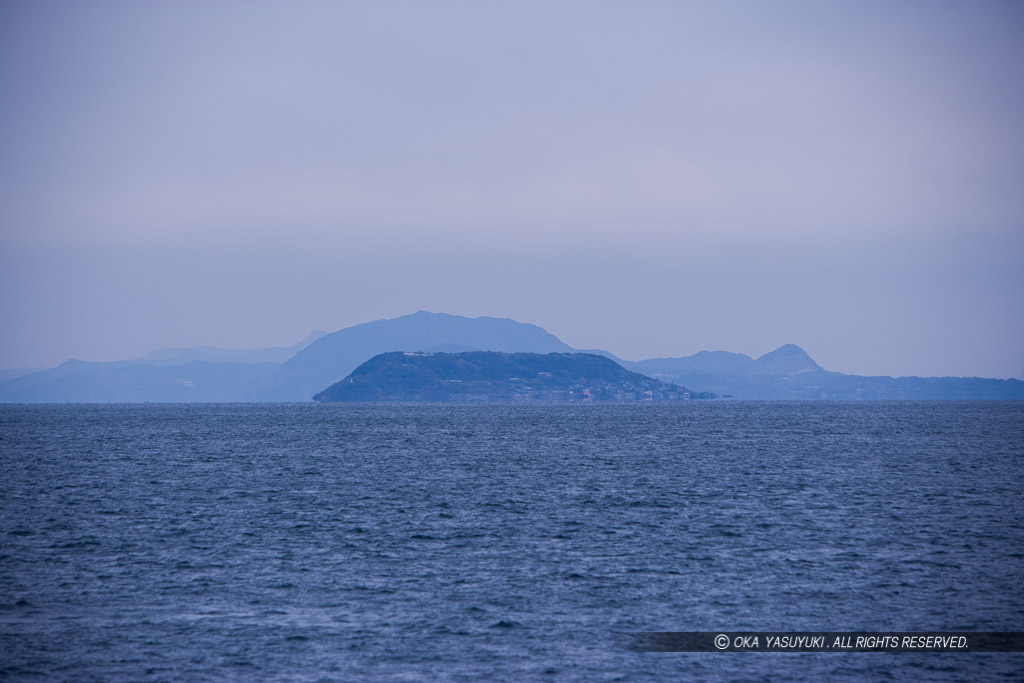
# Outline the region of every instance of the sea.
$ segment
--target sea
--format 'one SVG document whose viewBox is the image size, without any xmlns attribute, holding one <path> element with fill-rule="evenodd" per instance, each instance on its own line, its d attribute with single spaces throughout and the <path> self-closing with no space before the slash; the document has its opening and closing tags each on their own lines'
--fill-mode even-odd
<svg viewBox="0 0 1024 683">
<path fill-rule="evenodd" d="M 640 652 L 629 645 L 630 633 L 656 631 L 1024 631 L 1024 402 L 694 402 L 594 405 L 537 404 L 427 405 L 234 404 L 0 405 L 0 679 L 16 681 L 650 681 L 683 680 L 977 681 L 1024 680 L 1024 653 L 838 653 Z"/>
</svg>

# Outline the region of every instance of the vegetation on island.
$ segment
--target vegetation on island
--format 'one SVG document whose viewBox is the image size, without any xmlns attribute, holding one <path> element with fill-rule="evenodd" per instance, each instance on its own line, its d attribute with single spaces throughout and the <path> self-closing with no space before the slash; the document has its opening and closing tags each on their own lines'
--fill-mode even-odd
<svg viewBox="0 0 1024 683">
<path fill-rule="evenodd" d="M 713 394 L 697 393 L 678 385 L 668 384 L 627 370 L 608 358 L 587 353 L 510 353 L 477 351 L 462 353 L 421 353 L 395 352 L 379 354 L 358 367 L 347 377 L 314 396 L 314 400 L 325 402 L 447 402 L 496 401 L 503 402 L 591 402 L 676 401 L 697 398 L 713 398 Z"/>
</svg>

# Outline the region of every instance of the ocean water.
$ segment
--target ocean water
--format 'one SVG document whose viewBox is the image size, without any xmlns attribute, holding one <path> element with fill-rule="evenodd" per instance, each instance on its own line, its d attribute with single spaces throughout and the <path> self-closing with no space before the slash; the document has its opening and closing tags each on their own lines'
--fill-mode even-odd
<svg viewBox="0 0 1024 683">
<path fill-rule="evenodd" d="M 623 634 L 637 631 L 766 630 L 1024 630 L 1024 402 L 827 403 L 693 402 L 687 404 L 402 406 L 292 404 L 0 406 L 0 678 L 15 680 L 283 680 L 287 681 L 502 680 L 1021 680 L 1024 654 L 642 653 L 625 648 Z"/>
</svg>

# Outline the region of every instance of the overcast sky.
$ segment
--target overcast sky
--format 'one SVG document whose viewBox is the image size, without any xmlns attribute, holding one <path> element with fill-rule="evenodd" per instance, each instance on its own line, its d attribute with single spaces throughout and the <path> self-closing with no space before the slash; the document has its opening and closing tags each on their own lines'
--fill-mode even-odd
<svg viewBox="0 0 1024 683">
<path fill-rule="evenodd" d="M 758 356 L 784 343 L 798 343 L 827 369 L 860 374 L 1021 376 L 1024 355 L 1024 3 L 991 1 L 711 2 L 23 2 L 0 3 L 0 367 L 53 366 L 67 359 L 114 360 L 140 356 L 157 347 L 211 345 L 244 348 L 293 344 L 310 333 L 421 310 L 506 317 L 540 325 L 575 347 L 602 347 L 630 360 L 722 349 Z"/>
</svg>

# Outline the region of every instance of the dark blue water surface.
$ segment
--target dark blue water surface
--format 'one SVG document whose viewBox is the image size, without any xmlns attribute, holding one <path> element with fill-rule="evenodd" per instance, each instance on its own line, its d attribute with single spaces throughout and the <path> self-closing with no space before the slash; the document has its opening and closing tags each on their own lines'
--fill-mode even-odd
<svg viewBox="0 0 1024 683">
<path fill-rule="evenodd" d="M 1024 630 L 1024 402 L 786 403 L 696 402 L 685 404 L 599 405 L 354 406 L 316 404 L 0 406 L 0 676 L 29 680 L 656 680 L 675 679 L 1016 680 L 1024 669 L 1024 654 L 640 653 L 624 648 L 621 632 L 654 630 Z"/>
</svg>

